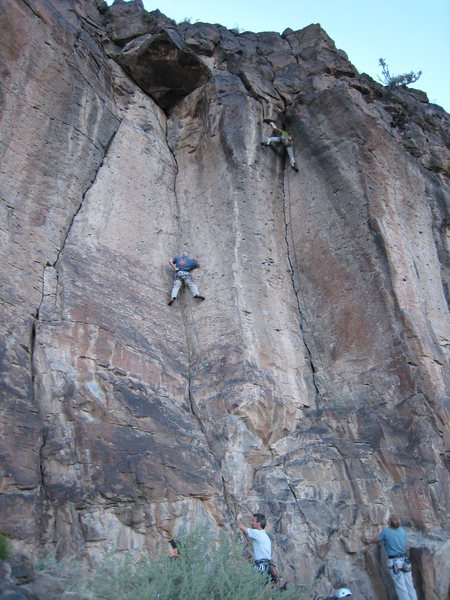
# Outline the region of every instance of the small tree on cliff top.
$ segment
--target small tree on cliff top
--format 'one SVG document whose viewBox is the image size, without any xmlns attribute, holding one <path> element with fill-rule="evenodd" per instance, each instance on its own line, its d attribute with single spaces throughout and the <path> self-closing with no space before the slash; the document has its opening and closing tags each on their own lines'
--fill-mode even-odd
<svg viewBox="0 0 450 600">
<path fill-rule="evenodd" d="M 379 58 L 379 64 L 382 68 L 382 78 L 378 77 L 379 81 L 388 87 L 392 88 L 411 84 L 415 82 L 421 77 L 422 71 L 405 73 L 401 75 L 392 75 L 386 62 L 383 58 Z"/>
</svg>

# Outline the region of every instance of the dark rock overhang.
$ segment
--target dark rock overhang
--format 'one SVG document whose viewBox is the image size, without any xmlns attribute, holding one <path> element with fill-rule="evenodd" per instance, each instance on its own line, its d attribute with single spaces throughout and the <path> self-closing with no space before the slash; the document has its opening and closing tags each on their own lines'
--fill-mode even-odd
<svg viewBox="0 0 450 600">
<path fill-rule="evenodd" d="M 149 95 L 166 111 L 170 110 L 179 100 L 208 81 L 211 76 L 209 68 L 190 50 L 177 32 L 168 28 L 164 28 L 152 34 L 143 35 L 129 42 L 115 58 L 124 68 L 145 93 Z"/>
</svg>

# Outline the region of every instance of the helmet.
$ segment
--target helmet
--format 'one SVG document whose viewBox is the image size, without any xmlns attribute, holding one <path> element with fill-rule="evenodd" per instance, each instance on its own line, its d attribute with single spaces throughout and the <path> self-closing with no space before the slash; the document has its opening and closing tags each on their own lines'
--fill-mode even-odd
<svg viewBox="0 0 450 600">
<path fill-rule="evenodd" d="M 346 597 L 352 596 L 351 592 L 350 590 L 346 588 L 343 588 L 338 591 L 337 596 L 338 599 Z"/>
</svg>

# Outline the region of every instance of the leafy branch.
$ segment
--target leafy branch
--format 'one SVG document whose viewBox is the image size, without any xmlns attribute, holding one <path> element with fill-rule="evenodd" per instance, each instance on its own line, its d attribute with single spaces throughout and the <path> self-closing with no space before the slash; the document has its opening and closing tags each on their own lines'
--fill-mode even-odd
<svg viewBox="0 0 450 600">
<path fill-rule="evenodd" d="M 388 66 L 385 59 L 381 58 L 379 60 L 379 64 L 382 68 L 382 78 L 378 77 L 379 81 L 388 87 L 392 88 L 411 84 L 415 82 L 421 77 L 422 71 L 405 73 L 400 75 L 392 75 L 389 70 Z"/>
</svg>

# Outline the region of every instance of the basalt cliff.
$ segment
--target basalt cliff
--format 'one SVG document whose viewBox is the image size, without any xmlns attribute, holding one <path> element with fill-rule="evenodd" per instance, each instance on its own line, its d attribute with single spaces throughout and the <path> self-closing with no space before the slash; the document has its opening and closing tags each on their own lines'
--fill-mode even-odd
<svg viewBox="0 0 450 600">
<path fill-rule="evenodd" d="M 387 89 L 358 71 L 318 24 L 279 33 L 240 32 L 209 24 L 175 23 L 158 11 L 146 13 L 140 0 L 107 5 L 100 0 L 0 0 L 0 92 L 1 294 L 0 530 L 11 538 L 15 551 L 32 558 L 53 552 L 100 559 L 112 549 L 154 552 L 167 540 L 196 525 L 234 530 L 236 513 L 265 512 L 281 580 L 316 595 L 328 595 L 337 581 L 345 581 L 359 598 L 395 598 L 383 551 L 370 543 L 391 511 L 399 515 L 407 532 L 419 598 L 442 600 L 447 597 L 450 550 L 448 538 L 450 444 L 449 439 L 449 116 L 417 89 Z M 206 301 L 197 303 L 187 289 L 168 307 L 173 276 L 168 259 L 186 250 L 201 262 L 193 277 Z M 298 174 L 280 148 L 260 146 L 270 133 L 270 118 L 294 135 Z"/>
</svg>

